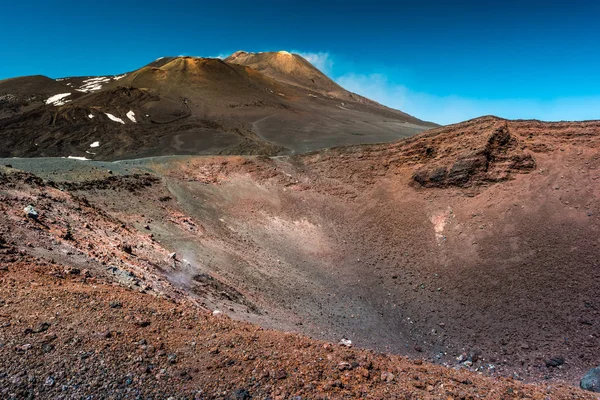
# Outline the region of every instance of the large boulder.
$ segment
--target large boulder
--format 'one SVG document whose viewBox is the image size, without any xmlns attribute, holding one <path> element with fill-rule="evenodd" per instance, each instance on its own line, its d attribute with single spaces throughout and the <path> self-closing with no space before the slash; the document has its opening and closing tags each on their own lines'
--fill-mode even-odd
<svg viewBox="0 0 600 400">
<path fill-rule="evenodd" d="M 600 393 L 600 366 L 588 371 L 580 381 L 580 387 L 585 390 L 596 392 Z"/>
</svg>

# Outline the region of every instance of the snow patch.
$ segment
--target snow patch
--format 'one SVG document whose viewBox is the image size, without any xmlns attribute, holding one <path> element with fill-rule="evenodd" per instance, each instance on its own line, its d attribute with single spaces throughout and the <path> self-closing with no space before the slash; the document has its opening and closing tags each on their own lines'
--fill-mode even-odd
<svg viewBox="0 0 600 400">
<path fill-rule="evenodd" d="M 94 117 L 94 116 L 91 112 L 88 116 L 88 118 L 93 119 Z"/>
<path fill-rule="evenodd" d="M 102 84 L 110 82 L 111 78 L 107 77 L 96 77 L 94 78 L 90 78 L 83 80 L 83 85 L 76 89 L 77 91 L 85 93 L 97 91 L 102 89 Z"/>
<path fill-rule="evenodd" d="M 83 157 L 71 156 L 66 157 L 69 159 L 73 159 L 83 161 L 91 160 L 90 159 Z"/>
<path fill-rule="evenodd" d="M 117 81 L 125 77 L 127 74 L 120 75 L 111 77 L 95 77 L 86 79 L 82 81 L 83 84 L 76 90 L 85 93 L 94 92 L 102 89 L 103 85 L 112 81 Z"/>
<path fill-rule="evenodd" d="M 71 95 L 71 93 L 63 93 L 61 94 L 57 94 L 53 96 L 52 96 L 45 101 L 46 104 L 51 104 L 57 106 L 63 105 L 70 101 L 71 100 L 63 100 L 67 97 Z"/>
<path fill-rule="evenodd" d="M 91 144 L 90 145 L 91 148 L 95 148 L 100 146 L 100 142 L 98 141 L 96 141 Z"/>
<path fill-rule="evenodd" d="M 118 122 L 122 124 L 126 124 L 125 123 L 122 119 L 115 116 L 109 113 L 105 113 L 106 116 L 110 119 L 116 122 Z"/>
<path fill-rule="evenodd" d="M 135 118 L 135 114 L 131 109 L 126 115 L 131 121 L 135 123 L 137 122 Z"/>
<path fill-rule="evenodd" d="M 286 51 L 279 51 L 278 54 L 286 55 L 290 55 L 292 54 Z"/>
</svg>

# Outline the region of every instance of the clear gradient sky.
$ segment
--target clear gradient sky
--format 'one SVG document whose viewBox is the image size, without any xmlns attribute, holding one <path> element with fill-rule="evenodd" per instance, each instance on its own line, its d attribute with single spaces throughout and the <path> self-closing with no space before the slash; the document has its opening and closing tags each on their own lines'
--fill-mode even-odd
<svg viewBox="0 0 600 400">
<path fill-rule="evenodd" d="M 111 1 L 4 1 L 0 9 L 0 79 L 21 75 L 42 74 L 51 77 L 116 74 L 136 69 L 158 57 L 168 55 L 220 56 L 239 50 L 254 51 L 284 50 L 302 53 L 330 76 L 348 89 L 421 118 L 445 124 L 488 114 L 509 118 L 533 118 L 552 120 L 600 119 L 600 1 L 467 0 L 367 1 L 220 0 L 187 2 L 179 0 Z"/>
</svg>

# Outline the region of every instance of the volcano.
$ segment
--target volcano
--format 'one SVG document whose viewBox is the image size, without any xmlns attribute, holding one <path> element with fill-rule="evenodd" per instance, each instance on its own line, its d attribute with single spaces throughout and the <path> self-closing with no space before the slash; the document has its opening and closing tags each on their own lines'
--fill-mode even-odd
<svg viewBox="0 0 600 400">
<path fill-rule="evenodd" d="M 0 82 L 0 155 L 6 157 L 72 156 L 100 160 L 109 160 L 180 154 L 253 154 L 272 155 L 300 153 L 342 145 L 391 141 L 414 134 L 435 126 L 399 111 L 391 109 L 343 89 L 302 57 L 285 52 L 267 53 L 237 52 L 224 60 L 194 57 L 164 57 L 134 71 L 117 76 L 85 77 L 52 79 L 40 76 L 9 79 Z M 101 144 L 91 152 L 89 145 L 97 142 Z"/>
</svg>

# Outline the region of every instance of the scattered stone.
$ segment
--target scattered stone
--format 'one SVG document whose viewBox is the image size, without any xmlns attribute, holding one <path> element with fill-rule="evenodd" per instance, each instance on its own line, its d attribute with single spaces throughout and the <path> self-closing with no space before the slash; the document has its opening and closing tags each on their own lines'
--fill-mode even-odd
<svg viewBox="0 0 600 400">
<path fill-rule="evenodd" d="M 133 254 L 133 250 L 131 245 L 126 243 L 122 243 L 120 247 L 122 251 L 128 254 Z"/>
<path fill-rule="evenodd" d="M 117 308 L 122 308 L 122 303 L 118 301 L 111 301 L 110 304 L 110 308 L 116 309 Z"/>
<path fill-rule="evenodd" d="M 64 233 L 66 234 L 62 235 L 62 239 L 69 241 L 74 241 L 74 238 L 70 229 L 69 229 Z"/>
<path fill-rule="evenodd" d="M 279 369 L 275 374 L 275 378 L 279 380 L 286 379 L 288 375 L 286 371 L 282 369 Z"/>
<path fill-rule="evenodd" d="M 338 344 L 344 346 L 348 347 L 348 348 L 352 347 L 352 341 L 348 339 L 344 338 L 342 338 L 339 342 Z"/>
<path fill-rule="evenodd" d="M 559 356 L 555 356 L 545 361 L 547 367 L 551 367 L 555 368 L 560 366 L 564 364 L 565 363 L 565 359 L 563 357 Z"/>
<path fill-rule="evenodd" d="M 479 360 L 481 355 L 481 351 L 477 349 L 475 349 L 470 351 L 468 356 L 468 360 L 474 363 L 478 361 Z"/>
<path fill-rule="evenodd" d="M 169 354 L 167 358 L 168 362 L 171 364 L 173 364 L 177 363 L 177 355 L 175 354 Z"/>
<path fill-rule="evenodd" d="M 252 397 L 248 390 L 244 388 L 243 388 L 236 390 L 234 393 L 234 398 L 237 400 L 248 400 L 252 399 Z"/>
<path fill-rule="evenodd" d="M 65 274 L 75 275 L 79 275 L 81 273 L 80 269 L 73 267 L 68 267 L 64 269 Z"/>
<path fill-rule="evenodd" d="M 45 386 L 50 387 L 54 386 L 55 384 L 55 378 L 51 376 L 48 376 L 45 381 L 44 384 Z"/>
<path fill-rule="evenodd" d="M 32 346 L 31 344 L 23 344 L 25 345 L 17 346 L 16 350 L 21 351 L 25 351 L 29 350 Z"/>
<path fill-rule="evenodd" d="M 50 343 L 47 343 L 42 345 L 42 349 L 43 353 L 48 353 L 54 350 L 55 346 L 54 345 Z"/>
<path fill-rule="evenodd" d="M 45 322 L 38 324 L 36 327 L 32 328 L 28 328 L 25 330 L 25 334 L 35 334 L 44 332 L 48 330 L 50 326 L 50 324 L 46 322 Z"/>
<path fill-rule="evenodd" d="M 600 393 L 600 366 L 588 371 L 581 380 L 580 383 L 581 388 L 588 391 Z"/>
<path fill-rule="evenodd" d="M 169 259 L 176 260 L 176 256 L 177 256 L 176 252 L 172 252 L 174 253 L 170 253 L 168 256 Z"/>
<path fill-rule="evenodd" d="M 338 364 L 338 368 L 340 371 L 351 370 L 352 368 L 351 364 L 347 362 L 341 362 Z"/>
<path fill-rule="evenodd" d="M 389 383 L 394 381 L 395 380 L 395 376 L 393 373 L 389 372 L 382 372 L 380 379 L 383 382 L 387 382 Z"/>
<path fill-rule="evenodd" d="M 38 219 L 39 215 L 38 213 L 32 205 L 29 205 L 24 208 L 24 212 L 26 216 L 27 217 L 36 220 Z"/>
</svg>

